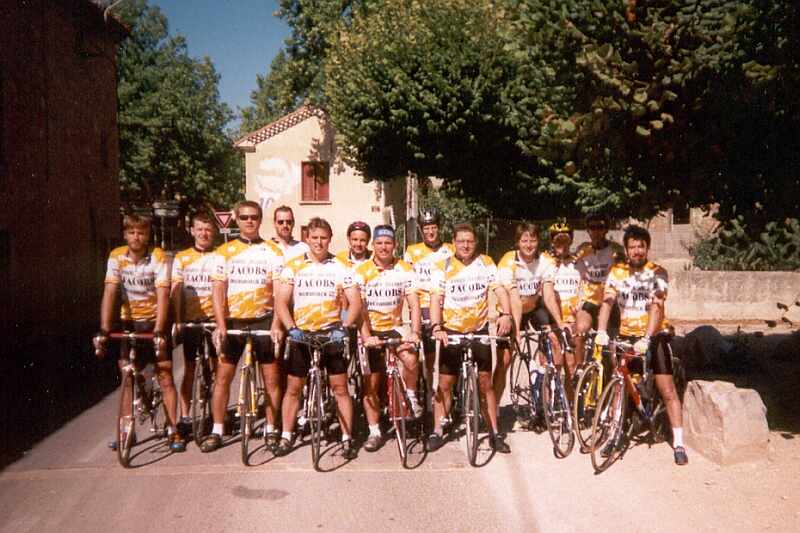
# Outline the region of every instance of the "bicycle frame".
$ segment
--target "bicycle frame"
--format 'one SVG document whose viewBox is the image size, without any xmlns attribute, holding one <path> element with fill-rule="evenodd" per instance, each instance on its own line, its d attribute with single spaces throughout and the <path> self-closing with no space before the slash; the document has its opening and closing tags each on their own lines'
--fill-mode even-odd
<svg viewBox="0 0 800 533">
<path fill-rule="evenodd" d="M 210 407 L 216 366 L 216 362 L 211 358 L 210 341 L 210 333 L 216 328 L 216 324 L 212 322 L 189 322 L 180 324 L 182 329 L 203 330 L 203 339 L 195 361 L 195 367 L 193 379 L 190 413 L 192 421 L 192 433 L 195 441 L 199 447 L 207 434 L 206 420 L 210 414 Z"/>
</svg>

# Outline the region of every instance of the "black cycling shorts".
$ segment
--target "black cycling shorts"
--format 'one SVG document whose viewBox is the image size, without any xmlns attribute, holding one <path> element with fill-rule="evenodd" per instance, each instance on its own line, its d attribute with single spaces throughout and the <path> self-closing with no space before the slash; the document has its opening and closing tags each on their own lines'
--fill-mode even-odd
<svg viewBox="0 0 800 533">
<path fill-rule="evenodd" d="M 533 310 L 523 314 L 521 318 L 521 330 L 526 330 L 529 325 L 535 329 L 539 329 L 545 326 L 556 326 L 556 321 L 545 307 L 540 300 L 536 307 Z"/>
<path fill-rule="evenodd" d="M 433 334 L 432 327 L 430 323 L 430 308 L 421 308 L 422 328 L 422 332 L 421 339 L 424 352 L 431 362 L 433 359 L 433 354 L 435 354 L 435 341 L 433 338 Z"/>
<path fill-rule="evenodd" d="M 287 374 L 299 378 L 303 378 L 307 377 L 311 364 L 311 349 L 306 345 L 289 342 L 290 346 L 288 359 L 284 367 Z M 321 367 L 325 368 L 329 376 L 347 374 L 348 368 L 348 360 L 344 357 L 342 345 L 331 344 L 325 347 L 322 354 L 321 361 Z M 313 335 L 320 334 L 326 334 L 330 331 L 324 331 L 312 332 L 304 331 L 304 333 Z"/>
<path fill-rule="evenodd" d="M 607 326 L 607 331 L 618 331 L 619 329 L 621 320 L 619 306 L 615 303 L 612 308 L 609 320 Z M 584 302 L 581 309 L 587 313 L 592 317 L 592 328 L 597 329 L 598 325 L 598 319 L 600 306 L 590 302 Z"/>
<path fill-rule="evenodd" d="M 136 340 L 132 342 L 136 349 L 136 361 L 142 364 L 148 364 L 156 361 L 155 350 L 153 340 L 147 339 L 145 340 Z M 152 332 L 155 325 L 155 321 L 123 321 L 120 326 L 119 330 L 128 332 L 147 333 Z M 132 341 L 123 338 L 120 343 L 120 358 L 127 360 Z M 172 345 L 170 336 L 165 331 L 164 335 L 167 342 L 167 346 L 163 360 L 171 361 Z"/>
<path fill-rule="evenodd" d="M 267 336 L 258 336 L 253 338 L 253 350 L 256 360 L 262 364 L 271 364 L 276 362 L 274 354 L 274 346 L 271 337 Z M 263 318 L 249 319 L 230 319 L 226 320 L 226 325 L 228 329 L 270 330 L 272 322 L 272 315 Z M 244 350 L 246 343 L 246 337 L 229 335 L 226 339 L 223 352 L 227 362 L 238 363 Z"/>
<path fill-rule="evenodd" d="M 449 346 L 442 345 L 439 356 L 439 371 L 441 374 L 454 376 L 460 373 L 462 358 L 464 351 L 459 345 Z M 473 356 L 477 364 L 478 372 L 492 372 L 492 365 L 491 344 L 474 343 L 473 348 Z M 473 333 L 477 335 L 488 335 L 488 325 L 480 330 Z M 497 342 L 497 350 L 508 347 L 510 345 L 505 341 Z M 449 335 L 459 335 L 463 333 L 447 329 L 444 331 Z"/>
<path fill-rule="evenodd" d="M 211 333 L 203 329 L 191 327 L 193 328 L 183 328 L 181 333 L 183 344 L 183 349 L 184 361 L 193 363 L 196 359 L 202 345 L 204 336 L 210 337 L 207 345 L 210 352 L 208 356 L 215 358 L 217 357 L 216 349 L 213 342 L 211 342 Z"/>
<path fill-rule="evenodd" d="M 651 357 L 650 364 L 654 375 L 673 375 L 672 362 L 668 345 L 670 338 L 669 334 L 661 333 L 652 337 L 650 343 L 650 348 Z M 634 359 L 629 366 L 631 372 L 642 372 L 641 359 Z M 620 339 L 634 344 L 641 337 L 629 336 L 621 336 Z"/>
<path fill-rule="evenodd" d="M 370 370 L 372 373 L 385 372 L 386 370 L 386 364 L 385 351 L 383 347 L 377 348 L 367 348 L 367 354 Z M 379 332 L 372 332 L 372 335 L 377 337 L 382 340 L 387 339 L 402 338 L 402 335 L 398 332 L 394 330 Z"/>
</svg>

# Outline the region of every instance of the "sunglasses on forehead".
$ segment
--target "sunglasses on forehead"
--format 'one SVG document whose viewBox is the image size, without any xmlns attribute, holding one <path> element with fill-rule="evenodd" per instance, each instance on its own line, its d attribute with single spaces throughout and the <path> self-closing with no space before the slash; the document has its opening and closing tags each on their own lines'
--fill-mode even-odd
<svg viewBox="0 0 800 533">
<path fill-rule="evenodd" d="M 260 219 L 260 216 L 257 214 L 239 214 L 237 218 L 242 221 L 244 221 L 251 220 L 256 221 Z"/>
</svg>

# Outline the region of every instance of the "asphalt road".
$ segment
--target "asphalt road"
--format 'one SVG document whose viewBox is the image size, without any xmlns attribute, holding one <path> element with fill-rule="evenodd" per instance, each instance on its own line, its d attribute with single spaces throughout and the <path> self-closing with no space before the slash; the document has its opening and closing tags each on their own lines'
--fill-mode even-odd
<svg viewBox="0 0 800 533">
<path fill-rule="evenodd" d="M 113 428 L 117 399 L 114 393 L 32 448 L 22 459 L 0 472 L 0 532 L 43 531 L 212 531 L 540 531 L 761 531 L 797 531 L 800 459 L 797 445 L 775 452 L 780 460 L 723 469 L 692 453 L 689 467 L 674 467 L 669 446 L 635 446 L 605 474 L 594 476 L 588 456 L 575 452 L 564 460 L 555 459 L 548 435 L 511 429 L 508 439 L 513 451 L 510 455 L 491 455 L 487 442 L 482 443 L 480 469 L 469 466 L 460 440 L 451 441 L 435 454 L 411 456 L 419 465 L 411 471 L 401 468 L 393 440 L 373 455 L 362 450 L 354 461 L 343 462 L 334 445 L 322 462 L 328 472 L 313 471 L 308 445 L 279 459 L 260 449 L 252 455 L 253 466 L 242 466 L 238 438 L 230 436 L 227 446 L 212 454 L 202 454 L 192 442 L 184 454 L 170 454 L 161 442 L 152 441 L 135 448 L 134 468 L 123 469 L 107 446 Z M 510 409 L 504 408 L 504 423 L 511 426 Z"/>
</svg>

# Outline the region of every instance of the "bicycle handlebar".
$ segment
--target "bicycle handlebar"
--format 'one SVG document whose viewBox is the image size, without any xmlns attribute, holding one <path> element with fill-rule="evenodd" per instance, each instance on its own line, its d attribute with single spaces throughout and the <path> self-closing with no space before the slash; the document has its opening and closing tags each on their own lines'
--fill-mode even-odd
<svg viewBox="0 0 800 533">
<path fill-rule="evenodd" d="M 448 340 L 447 345 L 457 345 L 468 344 L 472 342 L 477 342 L 483 344 L 488 344 L 492 341 L 509 341 L 509 336 L 498 336 L 483 334 L 478 334 L 468 333 L 466 334 L 448 334 Z"/>
<path fill-rule="evenodd" d="M 188 329 L 196 329 L 213 330 L 217 327 L 215 322 L 183 322 L 185 323 L 180 323 L 181 327 Z"/>
<path fill-rule="evenodd" d="M 262 337 L 271 336 L 271 330 L 243 329 L 229 329 L 225 334 L 232 336 L 243 336 Z"/>
<path fill-rule="evenodd" d="M 108 334 L 108 338 L 117 340 L 121 340 L 125 339 L 130 340 L 152 340 L 156 337 L 153 332 L 113 332 Z"/>
</svg>

